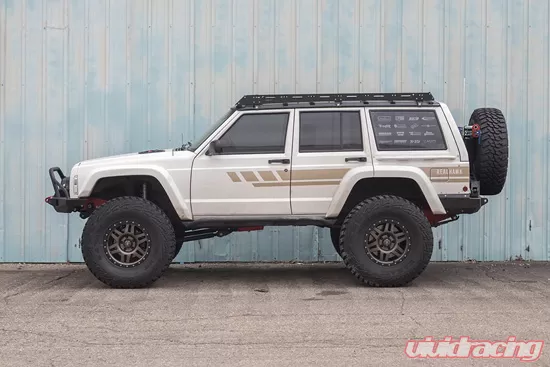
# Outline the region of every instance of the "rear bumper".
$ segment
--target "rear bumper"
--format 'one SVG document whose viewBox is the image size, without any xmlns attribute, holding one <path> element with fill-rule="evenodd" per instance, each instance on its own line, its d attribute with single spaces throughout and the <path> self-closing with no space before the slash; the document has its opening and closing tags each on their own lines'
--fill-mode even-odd
<svg viewBox="0 0 550 367">
<path fill-rule="evenodd" d="M 488 199 L 481 197 L 472 197 L 469 195 L 464 195 L 459 194 L 455 195 L 440 195 L 439 197 L 445 209 L 449 215 L 467 214 L 472 214 L 478 212 L 488 201 Z"/>
<path fill-rule="evenodd" d="M 70 198 L 69 191 L 69 177 L 65 176 L 59 167 L 53 167 L 49 169 L 49 175 L 54 191 L 54 195 L 46 198 L 45 202 L 53 206 L 56 211 L 62 213 L 69 213 L 82 210 L 81 209 L 86 205 L 87 199 Z M 59 180 L 56 176 L 56 173 L 59 177 Z"/>
</svg>

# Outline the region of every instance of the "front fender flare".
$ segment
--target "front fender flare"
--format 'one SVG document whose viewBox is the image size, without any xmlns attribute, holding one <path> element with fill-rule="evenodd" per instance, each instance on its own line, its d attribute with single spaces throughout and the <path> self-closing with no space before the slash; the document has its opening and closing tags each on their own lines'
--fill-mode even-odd
<svg viewBox="0 0 550 367">
<path fill-rule="evenodd" d="M 112 166 L 95 168 L 88 173 L 86 178 L 79 187 L 78 197 L 88 197 L 92 192 L 95 185 L 100 179 L 112 177 L 131 176 L 151 176 L 158 180 L 164 189 L 174 208 L 178 216 L 183 220 L 192 220 L 192 213 L 189 206 L 186 202 L 177 188 L 177 186 L 172 177 L 167 170 L 157 166 L 140 164 L 138 165 L 128 165 L 126 164 L 122 167 Z"/>
</svg>

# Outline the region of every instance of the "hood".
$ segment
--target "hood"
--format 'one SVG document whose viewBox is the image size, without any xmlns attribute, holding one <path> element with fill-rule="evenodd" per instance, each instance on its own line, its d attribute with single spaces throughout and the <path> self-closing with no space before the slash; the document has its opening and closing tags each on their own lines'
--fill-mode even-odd
<svg viewBox="0 0 550 367">
<path fill-rule="evenodd" d="M 76 164 L 71 171 L 71 187 L 76 187 L 76 191 L 71 190 L 73 197 L 88 197 L 91 193 L 98 180 L 108 177 L 123 176 L 154 176 L 160 181 L 161 179 L 171 181 L 180 182 L 178 181 L 187 182 L 190 177 L 190 173 L 195 154 L 194 152 L 178 149 L 167 149 L 163 150 L 150 150 L 126 154 L 117 155 L 94 159 L 86 160 Z M 75 178 L 78 178 L 78 185 L 74 184 Z M 164 182 L 163 184 L 170 185 L 170 183 Z M 172 176 L 171 180 L 168 176 Z"/>
<path fill-rule="evenodd" d="M 129 153 L 98 158 L 82 161 L 76 165 L 80 167 L 97 166 L 144 163 L 153 162 L 165 159 L 174 155 L 174 149 L 153 149 L 139 152 Z M 189 151 L 177 151 L 178 155 L 194 155 L 194 153 Z"/>
</svg>

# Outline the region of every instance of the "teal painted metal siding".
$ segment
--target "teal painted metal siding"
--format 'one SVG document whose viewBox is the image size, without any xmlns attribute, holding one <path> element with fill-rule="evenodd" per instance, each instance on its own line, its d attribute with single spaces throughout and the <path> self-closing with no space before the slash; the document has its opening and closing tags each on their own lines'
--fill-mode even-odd
<svg viewBox="0 0 550 367">
<path fill-rule="evenodd" d="M 447 102 L 458 122 L 465 123 L 474 107 L 491 106 L 502 108 L 509 122 L 511 157 L 507 188 L 481 212 L 436 230 L 435 260 L 504 260 L 520 256 L 525 259 L 550 260 L 550 207 L 549 42 L 550 9 L 548 0 L 167 0 L 0 0 L 0 261 L 56 262 L 81 260 L 78 239 L 84 223 L 76 216 L 58 215 L 42 201 L 52 190 L 46 175 L 48 167 L 58 165 L 66 169 L 80 160 L 148 148 L 173 147 L 196 137 L 244 93 L 431 91 L 439 99 Z M 184 261 L 337 260 L 326 229 L 308 228 L 269 228 L 259 233 L 243 233 L 186 245 L 178 259 Z"/>
</svg>

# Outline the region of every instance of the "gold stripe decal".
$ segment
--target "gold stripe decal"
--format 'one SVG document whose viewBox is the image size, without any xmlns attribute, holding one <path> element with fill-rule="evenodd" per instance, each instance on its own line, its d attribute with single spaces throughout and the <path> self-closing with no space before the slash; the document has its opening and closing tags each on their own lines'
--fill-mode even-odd
<svg viewBox="0 0 550 367">
<path fill-rule="evenodd" d="M 322 180 L 324 181 L 318 180 L 320 181 L 303 181 L 293 182 L 291 186 L 321 186 L 338 185 L 340 182 L 340 180 Z M 290 186 L 290 181 L 285 181 L 283 182 L 263 182 L 253 183 L 253 187 L 281 187 Z"/>
<path fill-rule="evenodd" d="M 280 176 L 283 181 L 289 181 L 290 179 L 290 172 L 287 170 L 280 170 L 278 171 L 277 172 L 279 176 Z"/>
<path fill-rule="evenodd" d="M 240 178 L 238 176 L 235 172 L 227 172 L 228 176 L 230 177 L 233 182 L 241 182 Z"/>
<path fill-rule="evenodd" d="M 259 171 L 258 173 L 263 181 L 278 181 L 273 172 L 271 171 Z"/>
<path fill-rule="evenodd" d="M 254 187 L 279 187 L 290 186 L 290 182 L 291 176 L 289 170 L 283 170 L 273 171 L 268 170 L 264 171 L 239 171 L 240 175 L 236 172 L 226 172 L 232 182 L 238 183 L 246 181 L 253 184 Z M 306 169 L 293 171 L 292 176 L 292 186 L 299 186 L 338 185 L 346 174 L 350 169 L 345 168 L 339 168 L 335 169 Z M 461 182 L 468 183 L 470 178 L 469 171 L 469 167 L 458 167 L 425 167 L 421 168 L 425 174 L 429 177 L 432 182 Z"/>
<path fill-rule="evenodd" d="M 457 177 L 468 177 L 468 179 L 470 175 L 469 171 L 469 167 L 460 167 L 456 168 L 449 168 L 449 176 L 450 178 Z"/>
<path fill-rule="evenodd" d="M 281 182 L 261 182 L 253 183 L 253 186 L 256 187 L 279 187 L 290 186 L 290 181 L 284 181 L 286 182 L 279 181 Z"/>
<path fill-rule="evenodd" d="M 322 180 L 324 181 L 318 180 L 320 181 L 302 181 L 292 182 L 292 186 L 318 186 L 333 185 L 337 185 L 342 181 L 338 180 Z"/>
<path fill-rule="evenodd" d="M 244 179 L 248 182 L 255 182 L 259 181 L 257 177 L 253 171 L 244 171 L 240 172 Z"/>
<path fill-rule="evenodd" d="M 293 171 L 292 176 L 292 180 L 339 180 L 343 178 L 345 174 L 350 170 L 346 168 L 347 169 L 323 169 L 303 170 L 299 170 Z"/>
<path fill-rule="evenodd" d="M 244 182 L 252 183 L 253 187 L 282 187 L 291 185 L 291 176 L 289 170 L 283 170 L 273 171 L 268 170 L 264 171 L 250 171 L 226 172 L 230 179 L 235 183 Z M 317 169 L 297 170 L 293 172 L 292 186 L 319 186 L 338 185 L 343 177 L 349 170 L 347 167 L 340 169 Z"/>
<path fill-rule="evenodd" d="M 469 182 L 470 176 L 469 167 L 424 167 L 422 169 L 427 176 L 434 182 Z"/>
</svg>

